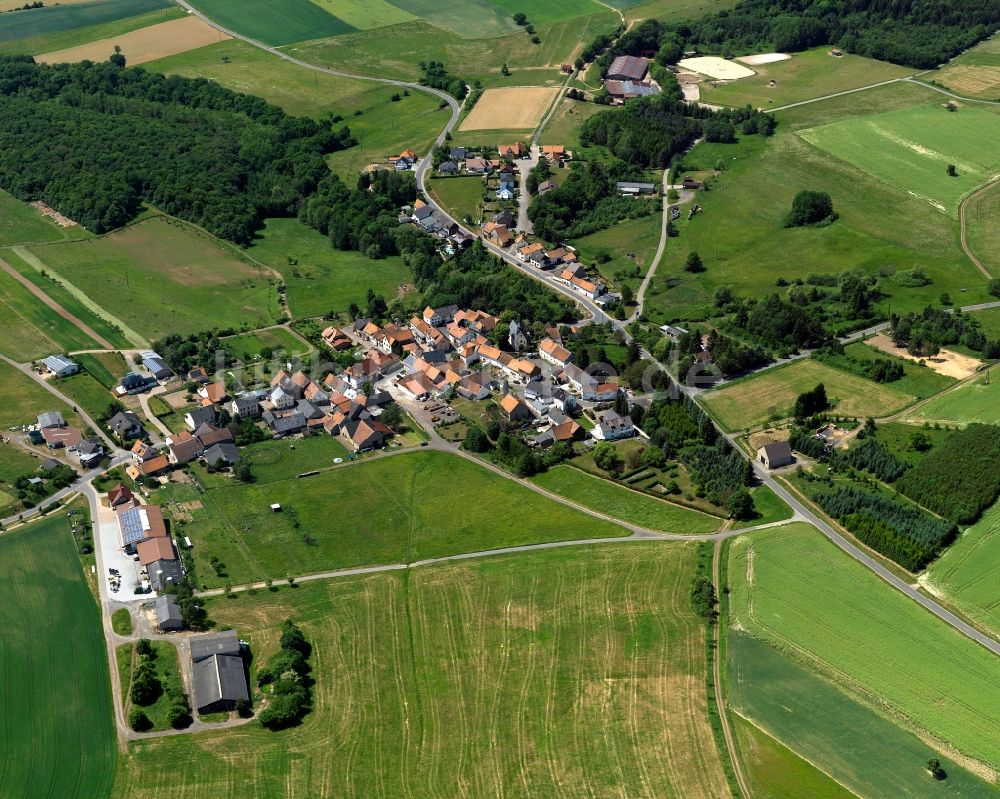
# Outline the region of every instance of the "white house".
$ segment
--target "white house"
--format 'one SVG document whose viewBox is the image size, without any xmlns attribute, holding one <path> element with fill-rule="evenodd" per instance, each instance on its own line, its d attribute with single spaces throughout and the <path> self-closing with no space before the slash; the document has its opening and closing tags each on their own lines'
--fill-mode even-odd
<svg viewBox="0 0 1000 799">
<path fill-rule="evenodd" d="M 595 427 L 592 434 L 595 439 L 604 440 L 618 440 L 635 436 L 635 428 L 630 418 L 619 414 L 613 411 L 609 411 L 601 417 L 600 422 Z"/>
<path fill-rule="evenodd" d="M 269 399 L 275 410 L 284 410 L 292 408 L 296 405 L 296 399 L 293 395 L 286 391 L 280 386 L 276 386 L 269 396 Z"/>
<path fill-rule="evenodd" d="M 573 357 L 572 353 L 555 341 L 547 337 L 541 340 L 539 344 L 539 354 L 541 359 L 558 367 L 563 368 L 572 361 Z"/>
</svg>

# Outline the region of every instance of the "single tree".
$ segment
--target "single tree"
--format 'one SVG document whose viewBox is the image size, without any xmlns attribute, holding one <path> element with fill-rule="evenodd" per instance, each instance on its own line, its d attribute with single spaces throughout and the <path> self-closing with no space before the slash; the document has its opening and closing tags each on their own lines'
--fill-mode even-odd
<svg viewBox="0 0 1000 799">
<path fill-rule="evenodd" d="M 793 201 L 792 208 L 786 222 L 786 227 L 792 227 L 813 225 L 834 218 L 832 201 L 828 193 L 815 191 L 804 190 L 797 193 Z"/>
<path fill-rule="evenodd" d="M 706 271 L 702 260 L 696 251 L 691 251 L 687 257 L 684 267 L 685 271 L 692 273 L 698 273 Z"/>
<path fill-rule="evenodd" d="M 957 177 L 958 175 L 956 166 L 953 164 L 947 164 L 947 175 L 951 177 Z"/>
</svg>

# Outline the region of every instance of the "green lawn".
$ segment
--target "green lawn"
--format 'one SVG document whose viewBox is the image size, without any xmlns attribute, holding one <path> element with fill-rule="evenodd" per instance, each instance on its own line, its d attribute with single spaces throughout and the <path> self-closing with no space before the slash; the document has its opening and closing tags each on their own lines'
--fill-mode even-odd
<svg viewBox="0 0 1000 799">
<path fill-rule="evenodd" d="M 638 543 L 504 557 L 303 584 L 296 588 L 209 601 L 207 610 L 219 629 L 233 628 L 251 644 L 255 670 L 276 652 L 281 619 L 293 618 L 314 647 L 315 708 L 300 727 L 272 734 L 257 726 L 134 742 L 122 759 L 114 794 L 124 799 L 149 796 L 149 784 L 167 786 L 167 796 L 274 799 L 290 796 L 386 797 L 589 796 L 722 797 L 728 791 L 706 714 L 704 626 L 689 610 L 688 593 L 694 570 L 694 546 Z"/>
<path fill-rule="evenodd" d="M 483 197 L 486 183 L 481 176 L 462 176 L 460 177 L 436 178 L 430 181 L 429 186 L 430 191 L 440 203 L 459 219 L 469 219 L 471 224 L 477 224 L 482 218 Z"/>
<path fill-rule="evenodd" d="M 110 389 L 117 385 L 122 377 L 129 369 L 123 356 L 117 352 L 110 352 L 106 353 L 91 353 L 74 356 L 75 360 L 80 364 L 81 369 L 85 370 L 104 386 Z"/>
<path fill-rule="evenodd" d="M 838 799 L 855 794 L 870 799 L 898 799 L 902 797 L 996 796 L 996 790 L 909 732 L 855 700 L 773 648 L 741 631 L 729 630 L 727 642 L 730 706 L 775 738 L 755 735 L 783 749 L 776 756 L 765 750 L 763 763 L 754 758 L 755 741 L 748 752 L 740 718 L 737 725 L 744 760 L 750 760 L 750 784 L 762 792 L 756 795 L 793 799 L 806 796 Z M 924 768 L 931 757 L 939 758 L 948 778 L 939 782 L 932 779 Z M 833 778 L 825 778 L 794 756 L 793 752 Z M 854 794 L 838 787 L 839 782 Z"/>
<path fill-rule="evenodd" d="M 311 345 L 303 341 L 286 328 L 271 328 L 224 339 L 224 343 L 234 356 L 245 363 L 253 362 L 265 349 L 270 350 L 274 353 L 280 351 L 289 356 L 301 356 L 307 354 L 313 349 Z"/>
<path fill-rule="evenodd" d="M 979 376 L 935 398 L 916 409 L 913 415 L 913 420 L 946 423 L 944 424 L 979 422 L 989 424 L 1000 423 L 1000 373 L 994 374 L 995 369 L 991 369 L 988 376 Z"/>
<path fill-rule="evenodd" d="M 359 252 L 334 250 L 326 237 L 292 219 L 269 219 L 249 252 L 254 258 L 280 271 L 286 282 L 289 304 L 294 318 L 316 317 L 333 311 L 346 312 L 352 302 L 364 307 L 367 292 L 370 288 L 390 301 L 398 295 L 399 286 L 412 279 L 411 273 L 398 256 L 373 261 Z M 293 266 L 289 264 L 289 258 L 298 262 Z"/>
<path fill-rule="evenodd" d="M 843 690 L 857 692 L 885 705 L 885 712 L 906 719 L 917 729 L 928 730 L 966 756 L 996 767 L 1000 762 L 1000 742 L 995 733 L 1000 720 L 1000 683 L 997 679 L 995 656 L 943 623 L 835 547 L 809 525 L 798 523 L 751 534 L 733 541 L 729 564 L 732 623 L 786 652 L 794 652 L 812 668 L 836 681 Z M 809 713 L 805 716 L 812 720 L 823 714 Z"/>
<path fill-rule="evenodd" d="M 152 662 L 161 690 L 152 703 L 142 706 L 135 706 L 124 686 L 131 686 L 131 675 L 133 666 L 138 663 L 138 656 L 134 651 L 135 644 L 119 646 L 119 676 L 122 683 L 126 717 L 132 707 L 139 707 L 150 720 L 154 731 L 170 729 L 169 712 L 173 704 L 179 704 L 178 699 L 185 694 L 184 685 L 181 674 L 177 648 L 173 643 L 166 641 L 151 641 L 153 651 Z M 122 668 L 127 665 L 127 670 Z"/>
<path fill-rule="evenodd" d="M 579 139 L 579 127 L 587 119 L 602 110 L 606 110 L 604 106 L 567 99 L 563 99 L 540 136 L 539 141 L 540 145 L 562 145 L 574 152 L 575 157 L 580 153 L 581 147 Z"/>
<path fill-rule="evenodd" d="M 872 416 L 884 416 L 913 402 L 915 398 L 896 389 L 893 384 L 879 384 L 810 359 L 802 359 L 789 364 L 776 367 L 745 379 L 735 381 L 705 393 L 702 397 L 704 404 L 723 426 L 730 430 L 744 429 L 761 423 L 772 417 L 782 418 L 789 415 L 798 395 L 823 383 L 834 413 L 861 418 Z"/>
<path fill-rule="evenodd" d="M 270 45 L 285 45 L 300 41 L 338 35 L 353 32 L 354 28 L 308 0 L 287 0 L 278 6 L 266 0 L 197 0 L 191 4 L 211 19 L 234 31 Z"/>
<path fill-rule="evenodd" d="M 30 13 L 5 13 L 0 16 L 0 43 L 15 40 L 29 40 L 45 36 L 119 21 L 136 15 L 169 8 L 169 0 L 95 0 L 95 2 L 62 5 L 56 4 L 39 9 L 32 9 Z"/>
<path fill-rule="evenodd" d="M 748 520 L 734 522 L 733 529 L 737 529 L 781 521 L 791 518 L 793 514 L 792 510 L 768 485 L 761 485 L 751 490 L 754 506 L 754 517 Z"/>
<path fill-rule="evenodd" d="M 658 499 L 593 476 L 571 466 L 561 465 L 532 477 L 532 481 L 541 487 L 595 510 L 626 522 L 651 529 L 675 533 L 708 533 L 718 531 L 722 523 L 720 519 Z"/>
<path fill-rule="evenodd" d="M 0 679 L 4 688 L 4 733 L 0 740 L 0 795 L 14 797 L 69 797 L 87 799 L 109 795 L 117 759 L 107 657 L 99 613 L 87 587 L 66 518 L 61 514 L 0 537 L 0 611 L 4 620 L 0 646 Z"/>
<path fill-rule="evenodd" d="M 332 455 L 313 452 L 287 460 L 282 455 L 284 441 L 255 451 L 249 458 L 258 483 L 238 486 L 229 481 L 209 481 L 210 489 L 196 496 L 191 489 L 174 489 L 169 498 L 179 502 L 197 498 L 206 506 L 182 530 L 193 542 L 199 582 L 211 586 L 312 573 L 332 569 L 375 564 L 408 562 L 448 554 L 547 541 L 627 535 L 623 528 L 586 516 L 538 495 L 515 482 L 494 476 L 463 458 L 436 452 L 416 452 L 349 466 L 299 480 L 295 474 L 332 465 Z M 217 575 L 209 562 L 213 555 L 223 561 L 225 576 Z M 271 514 L 270 504 L 281 503 L 283 512 Z"/>
<path fill-rule="evenodd" d="M 829 55 L 830 46 L 823 46 L 792 55 L 792 59 L 761 65 L 747 65 L 756 75 L 734 81 L 720 82 L 715 87 L 710 80 L 701 83 L 701 101 L 706 103 L 739 107 L 748 104 L 761 108 L 776 107 L 912 74 L 914 70 L 886 62 L 849 54 L 836 58 Z M 772 79 L 778 84 L 774 88 L 768 85 Z"/>
<path fill-rule="evenodd" d="M 71 425 L 75 419 L 70 408 L 27 376 L 5 363 L 0 363 L 0 428 L 6 428 L 13 425 L 35 423 L 38 413 L 50 410 L 60 410 Z"/>
<path fill-rule="evenodd" d="M 881 423 L 877 426 L 876 437 L 879 441 L 886 445 L 890 451 L 900 459 L 912 464 L 917 463 L 933 451 L 937 447 L 944 443 L 950 434 L 947 429 L 937 429 L 894 422 L 889 423 Z M 919 432 L 931 442 L 931 448 L 925 451 L 914 450 L 911 443 L 912 435 Z"/>
<path fill-rule="evenodd" d="M 126 636 L 131 635 L 133 629 L 131 613 L 128 608 L 120 608 L 113 612 L 111 621 L 114 632 L 119 635 Z"/>
<path fill-rule="evenodd" d="M 57 383 L 58 389 L 72 400 L 92 418 L 96 420 L 103 415 L 109 404 L 116 400 L 109 390 L 90 374 L 85 372 L 59 379 Z"/>
<path fill-rule="evenodd" d="M 1000 577 L 1000 505 L 994 505 L 931 565 L 927 573 L 927 581 L 934 593 L 939 593 L 977 623 L 992 631 L 993 635 L 1000 635 L 1000 605 L 997 601 L 997 582 Z"/>
<path fill-rule="evenodd" d="M 984 333 L 988 339 L 993 340 L 1000 339 L 1000 307 L 986 310 L 971 312 L 968 314 L 979 322 Z M 1000 211 L 1000 205 L 997 210 Z"/>
<path fill-rule="evenodd" d="M 888 359 L 903 366 L 904 373 L 903 377 L 886 385 L 900 392 L 922 399 L 930 397 L 948 388 L 957 382 L 955 378 L 938 373 L 929 367 L 907 359 L 896 358 L 861 342 L 856 342 L 845 347 L 845 354 L 860 361 L 873 361 L 877 359 Z"/>
<path fill-rule="evenodd" d="M 577 248 L 581 261 L 588 266 L 594 266 L 606 283 L 613 287 L 629 286 L 633 292 L 637 291 L 651 264 L 660 240 L 662 221 L 659 199 L 636 199 L 635 202 L 649 202 L 657 205 L 657 212 L 645 217 L 623 221 L 604 230 L 572 240 L 571 244 Z M 609 260 L 601 262 L 603 255 L 611 256 Z M 635 275 L 638 266 L 639 277 Z"/>
<path fill-rule="evenodd" d="M 980 108 L 965 107 L 951 114 L 938 101 L 914 108 L 863 117 L 799 131 L 799 135 L 808 142 L 899 190 L 925 200 L 952 217 L 957 217 L 958 203 L 962 196 L 990 179 L 1000 165 L 1000 158 L 992 144 L 1000 135 L 1000 116 Z M 958 176 L 952 178 L 945 173 L 948 164 L 956 165 Z"/>
<path fill-rule="evenodd" d="M 147 338 L 154 339 L 169 333 L 188 334 L 215 327 L 271 325 L 278 315 L 277 292 L 270 274 L 239 257 L 235 250 L 181 222 L 158 216 L 109 235 L 85 241 L 36 246 L 27 250 L 50 271 L 96 299 L 112 315 Z"/>
<path fill-rule="evenodd" d="M 85 234 L 82 228 L 62 228 L 29 204 L 20 201 L 0 189 L 0 245 L 5 245 L 44 241 L 59 241 L 75 235 Z"/>
</svg>

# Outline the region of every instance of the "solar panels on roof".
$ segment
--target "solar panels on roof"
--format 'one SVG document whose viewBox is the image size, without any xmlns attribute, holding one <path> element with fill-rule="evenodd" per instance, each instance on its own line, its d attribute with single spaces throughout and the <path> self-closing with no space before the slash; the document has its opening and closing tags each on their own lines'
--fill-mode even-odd
<svg viewBox="0 0 1000 799">
<path fill-rule="evenodd" d="M 137 543 L 146 537 L 146 532 L 149 528 L 148 516 L 143 508 L 131 508 L 120 515 L 123 543 L 127 545 Z"/>
</svg>

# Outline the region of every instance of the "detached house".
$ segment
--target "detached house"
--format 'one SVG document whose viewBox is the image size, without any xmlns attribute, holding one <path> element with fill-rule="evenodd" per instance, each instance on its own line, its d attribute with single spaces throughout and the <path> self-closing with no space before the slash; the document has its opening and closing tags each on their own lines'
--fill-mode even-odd
<svg viewBox="0 0 1000 799">
<path fill-rule="evenodd" d="M 564 347 L 551 339 L 546 337 L 539 344 L 539 354 L 542 359 L 558 367 L 563 368 L 573 360 L 573 354 Z"/>
<path fill-rule="evenodd" d="M 633 437 L 635 433 L 635 428 L 630 418 L 619 414 L 613 411 L 609 411 L 602 416 L 593 431 L 594 438 L 604 440 L 618 440 Z"/>
<path fill-rule="evenodd" d="M 534 418 L 530 409 L 524 402 L 514 395 L 508 394 L 502 398 L 499 404 L 506 417 L 511 421 L 525 420 Z"/>
</svg>

